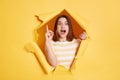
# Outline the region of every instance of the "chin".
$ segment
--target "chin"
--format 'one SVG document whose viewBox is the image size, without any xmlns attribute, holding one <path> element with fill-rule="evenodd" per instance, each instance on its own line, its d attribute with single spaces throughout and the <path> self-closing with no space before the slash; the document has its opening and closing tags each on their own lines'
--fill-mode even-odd
<svg viewBox="0 0 120 80">
<path fill-rule="evenodd" d="M 66 38 L 68 36 L 65 35 L 63 36 L 60 37 L 62 38 Z"/>
</svg>

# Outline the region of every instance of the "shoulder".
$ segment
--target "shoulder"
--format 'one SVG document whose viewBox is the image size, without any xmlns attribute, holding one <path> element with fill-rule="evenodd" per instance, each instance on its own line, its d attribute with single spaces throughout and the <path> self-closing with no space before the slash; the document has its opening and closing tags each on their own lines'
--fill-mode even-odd
<svg viewBox="0 0 120 80">
<path fill-rule="evenodd" d="M 71 42 L 76 43 L 80 43 L 81 41 L 81 39 L 73 39 L 73 41 Z"/>
<path fill-rule="evenodd" d="M 56 44 L 56 42 L 52 40 L 51 39 L 50 44 Z"/>
</svg>

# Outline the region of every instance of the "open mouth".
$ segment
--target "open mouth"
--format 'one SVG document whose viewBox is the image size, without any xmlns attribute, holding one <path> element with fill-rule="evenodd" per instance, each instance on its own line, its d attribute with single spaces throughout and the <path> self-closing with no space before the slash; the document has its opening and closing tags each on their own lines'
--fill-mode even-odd
<svg viewBox="0 0 120 80">
<path fill-rule="evenodd" d="M 65 33 L 67 31 L 65 30 L 61 30 L 61 33 Z"/>
</svg>

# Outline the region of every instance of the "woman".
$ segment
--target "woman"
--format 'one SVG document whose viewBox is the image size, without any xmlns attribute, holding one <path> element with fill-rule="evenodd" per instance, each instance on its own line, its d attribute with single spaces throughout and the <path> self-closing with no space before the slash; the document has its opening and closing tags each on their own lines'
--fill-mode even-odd
<svg viewBox="0 0 120 80">
<path fill-rule="evenodd" d="M 46 26 L 46 30 L 45 39 L 46 39 L 45 44 L 45 54 L 47 59 L 51 66 L 56 67 L 57 65 L 61 65 L 67 68 L 68 69 L 70 68 L 75 56 L 75 54 L 81 41 L 81 39 L 86 39 L 86 33 L 84 32 L 80 37 L 80 39 L 75 39 L 72 28 L 72 25 L 70 20 L 67 16 L 63 15 L 59 16 L 56 20 L 54 30 L 54 32 L 48 29 L 48 26 Z"/>
</svg>

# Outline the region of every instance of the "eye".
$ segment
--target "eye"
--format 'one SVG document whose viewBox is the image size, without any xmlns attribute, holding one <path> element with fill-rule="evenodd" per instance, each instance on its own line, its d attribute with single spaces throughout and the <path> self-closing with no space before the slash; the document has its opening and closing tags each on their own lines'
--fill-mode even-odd
<svg viewBox="0 0 120 80">
<path fill-rule="evenodd" d="M 68 22 L 65 22 L 65 25 L 68 25 Z"/>
<path fill-rule="evenodd" d="M 57 25 L 61 25 L 63 23 L 59 22 L 58 21 Z"/>
</svg>

